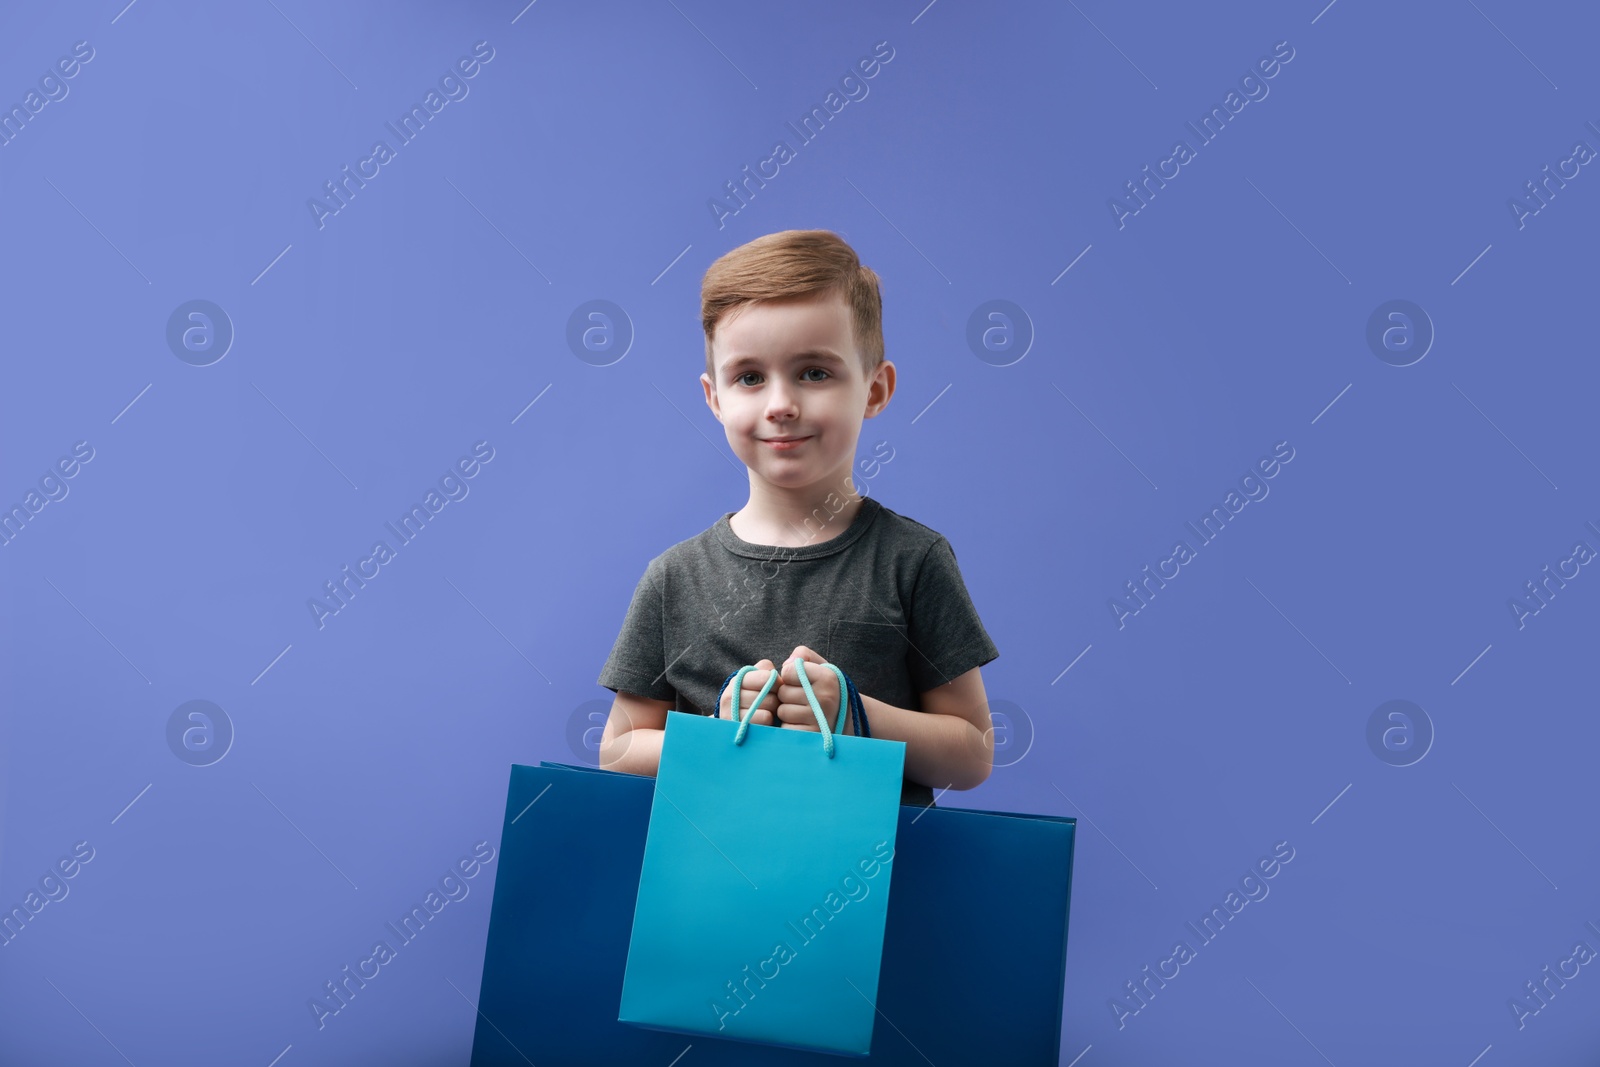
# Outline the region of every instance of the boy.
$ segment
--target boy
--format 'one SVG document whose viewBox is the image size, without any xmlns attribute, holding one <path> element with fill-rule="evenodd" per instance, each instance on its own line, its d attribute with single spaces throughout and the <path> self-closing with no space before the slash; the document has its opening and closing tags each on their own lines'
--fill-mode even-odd
<svg viewBox="0 0 1600 1067">
<path fill-rule="evenodd" d="M 839 679 L 817 666 L 832 660 L 856 684 L 872 737 L 906 742 L 902 804 L 933 805 L 933 789 L 973 789 L 992 769 L 993 729 L 979 668 L 999 656 L 970 599 L 949 544 L 942 535 L 857 493 L 850 475 L 863 419 L 878 416 L 894 394 L 895 366 L 884 359 L 878 277 L 832 232 L 791 230 L 762 236 L 718 258 L 702 279 L 702 323 L 706 340 L 705 398 L 735 453 L 749 469 L 750 498 L 742 509 L 651 559 L 597 683 L 617 693 L 600 745 L 601 768 L 639 774 L 656 774 L 668 709 L 730 718 L 733 687 L 717 691 L 739 666 L 754 664 L 741 686 L 740 711 L 749 707 L 774 669 L 781 677 L 750 721 L 766 727 L 819 731 L 793 663 L 800 658 L 831 727 L 839 705 Z M 761 654 L 783 654 L 782 668 Z"/>
</svg>

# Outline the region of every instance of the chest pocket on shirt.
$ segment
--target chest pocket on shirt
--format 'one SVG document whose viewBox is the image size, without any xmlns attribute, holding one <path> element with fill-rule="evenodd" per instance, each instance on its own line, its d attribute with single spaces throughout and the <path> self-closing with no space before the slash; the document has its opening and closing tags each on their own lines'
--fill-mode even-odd
<svg viewBox="0 0 1600 1067">
<path fill-rule="evenodd" d="M 856 685 L 862 694 L 902 706 L 909 694 L 903 692 L 908 678 L 906 659 L 909 643 L 903 631 L 890 624 L 836 619 L 831 623 L 826 658 L 840 667 Z"/>
</svg>

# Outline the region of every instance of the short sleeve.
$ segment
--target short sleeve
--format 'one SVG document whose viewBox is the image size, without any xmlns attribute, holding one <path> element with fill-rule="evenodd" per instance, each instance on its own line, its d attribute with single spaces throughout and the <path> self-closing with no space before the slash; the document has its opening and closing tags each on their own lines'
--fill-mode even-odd
<svg viewBox="0 0 1600 1067">
<path fill-rule="evenodd" d="M 667 666 L 664 653 L 663 602 L 664 565 L 659 557 L 651 561 L 636 587 L 619 634 L 597 680 L 602 687 L 652 699 L 677 701 L 677 692 L 665 676 Z"/>
<path fill-rule="evenodd" d="M 919 694 L 938 687 L 975 668 L 995 660 L 1000 654 L 984 627 L 967 590 L 949 541 L 941 535 L 928 549 L 917 571 L 908 617 L 908 661 L 912 683 Z"/>
</svg>

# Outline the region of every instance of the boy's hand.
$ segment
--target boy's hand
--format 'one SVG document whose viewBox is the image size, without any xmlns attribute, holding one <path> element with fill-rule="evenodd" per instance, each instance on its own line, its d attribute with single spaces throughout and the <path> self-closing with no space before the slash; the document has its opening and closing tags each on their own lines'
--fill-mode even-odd
<svg viewBox="0 0 1600 1067">
<path fill-rule="evenodd" d="M 764 659 L 754 665 L 757 669 L 745 674 L 740 690 L 740 716 L 744 715 L 745 711 L 755 702 L 768 677 L 776 668 L 772 661 Z M 756 725 L 777 726 L 776 715 L 779 709 L 781 680 L 772 689 L 750 717 L 750 722 Z M 732 719 L 731 705 L 735 686 L 729 685 L 723 692 L 718 712 L 718 718 Z"/>
<path fill-rule="evenodd" d="M 797 647 L 785 662 L 774 692 L 779 698 L 777 712 L 781 727 L 821 733 L 816 717 L 802 687 L 795 661 L 802 659 L 807 663 L 807 679 L 831 728 L 837 720 L 841 697 L 839 680 L 831 670 L 822 669 L 827 661 L 803 645 Z M 853 724 L 847 711 L 845 718 L 844 734 L 853 734 Z"/>
</svg>

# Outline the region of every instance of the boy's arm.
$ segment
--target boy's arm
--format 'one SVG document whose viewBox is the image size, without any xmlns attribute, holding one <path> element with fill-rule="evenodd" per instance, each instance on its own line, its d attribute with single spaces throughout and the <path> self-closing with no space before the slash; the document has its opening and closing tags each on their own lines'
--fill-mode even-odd
<svg viewBox="0 0 1600 1067">
<path fill-rule="evenodd" d="M 648 698 L 618 689 L 600 742 L 599 765 L 603 769 L 653 776 L 658 773 L 667 715 L 675 701 Z M 776 726 L 778 699 L 776 692 L 770 692 L 758 706 L 756 700 L 769 672 L 777 669 L 770 659 L 762 659 L 755 665 L 758 669 L 747 674 L 740 689 L 742 710 L 756 706 L 748 721 L 759 726 Z M 722 718 L 731 718 L 731 702 L 735 692 L 730 685 L 722 693 L 717 715 Z"/>
<path fill-rule="evenodd" d="M 900 708 L 861 693 L 873 737 L 905 742 L 904 776 L 934 789 L 972 789 L 987 779 L 993 767 L 994 730 L 979 667 L 974 667 L 951 681 L 920 694 L 922 711 Z"/>
<path fill-rule="evenodd" d="M 604 769 L 654 777 L 657 773 L 668 710 L 672 709 L 673 701 L 652 699 L 618 690 L 601 739 L 599 753 L 599 767 Z"/>
<path fill-rule="evenodd" d="M 973 667 L 950 681 L 920 694 L 921 711 L 900 708 L 860 692 L 872 737 L 905 742 L 904 777 L 935 789 L 971 789 L 984 782 L 992 770 L 994 737 L 992 721 L 979 667 Z M 804 645 L 798 646 L 784 663 L 780 696 L 780 712 L 786 727 L 815 730 L 794 665 L 796 659 L 824 665 L 822 657 Z"/>
</svg>

